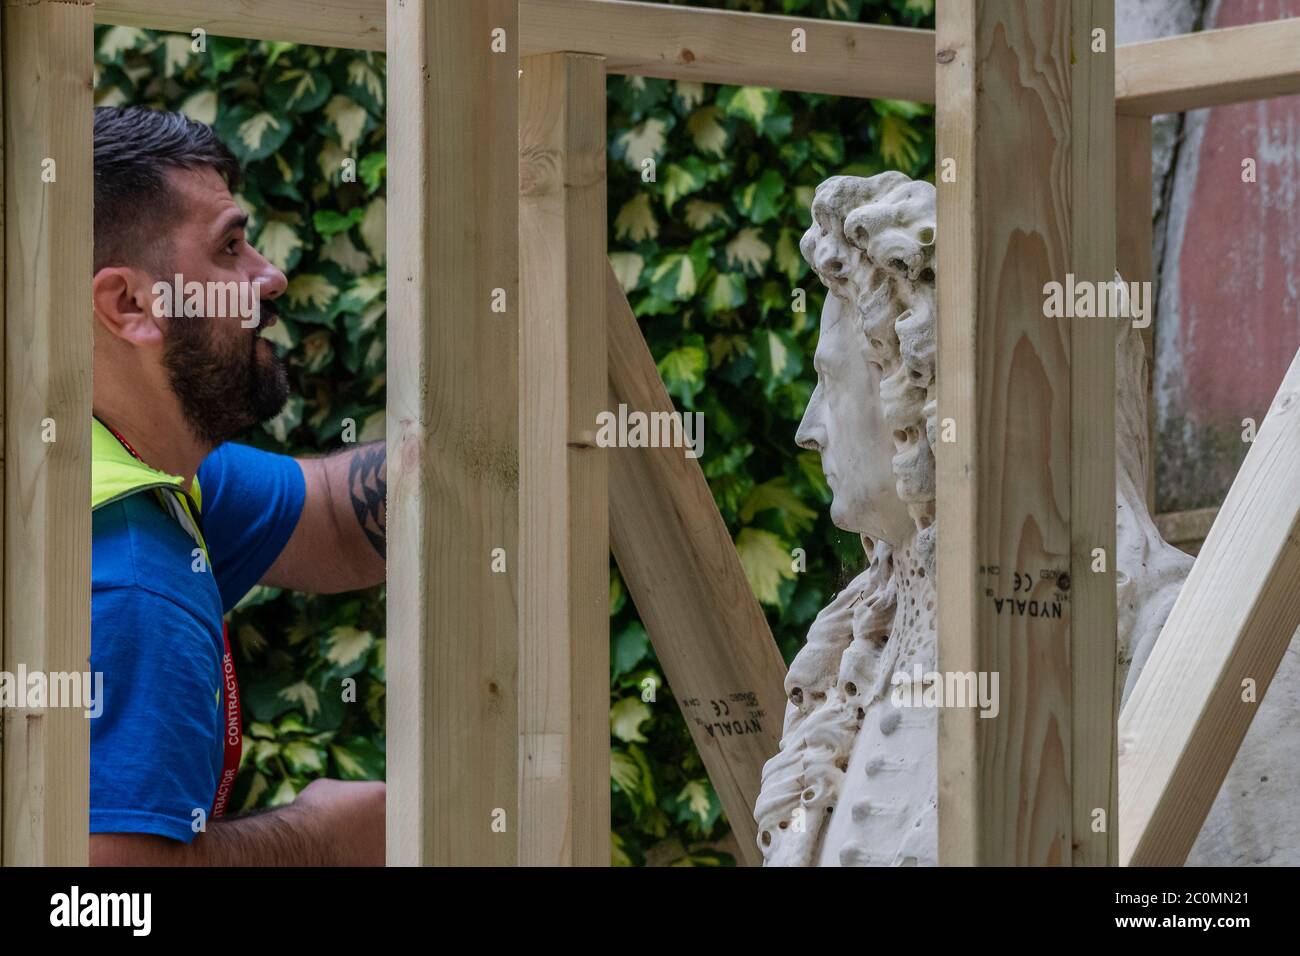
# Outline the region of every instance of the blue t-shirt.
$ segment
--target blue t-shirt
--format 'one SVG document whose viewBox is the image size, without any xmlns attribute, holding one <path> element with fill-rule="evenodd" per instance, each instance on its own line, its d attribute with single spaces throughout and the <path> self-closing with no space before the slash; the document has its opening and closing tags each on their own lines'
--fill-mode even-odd
<svg viewBox="0 0 1300 956">
<path fill-rule="evenodd" d="M 199 469 L 203 530 L 211 564 L 195 558 L 196 543 L 150 492 L 138 493 L 93 512 L 91 671 L 103 673 L 102 712 L 91 720 L 90 791 L 90 832 L 152 833 L 188 842 L 194 838 L 195 809 L 209 815 L 223 762 L 222 617 L 255 585 L 275 561 L 295 529 L 306 496 L 304 475 L 295 459 L 227 443 L 208 456 Z"/>
</svg>

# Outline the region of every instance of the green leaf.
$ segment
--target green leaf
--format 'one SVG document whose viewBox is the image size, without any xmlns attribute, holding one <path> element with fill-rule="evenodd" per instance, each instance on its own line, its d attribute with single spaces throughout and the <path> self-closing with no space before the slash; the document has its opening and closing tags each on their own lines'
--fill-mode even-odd
<svg viewBox="0 0 1300 956">
<path fill-rule="evenodd" d="M 716 100 L 726 115 L 740 117 L 750 122 L 756 130 L 760 130 L 766 118 L 775 111 L 780 93 L 773 89 L 754 87 L 723 87 Z"/>
<path fill-rule="evenodd" d="M 752 182 L 736 191 L 735 198 L 737 208 L 753 223 L 760 224 L 777 217 L 786 203 L 785 183 L 779 172 L 774 169 L 767 169 L 757 181 Z"/>
<path fill-rule="evenodd" d="M 706 311 L 713 313 L 740 308 L 747 299 L 746 281 L 742 274 L 730 272 L 719 272 L 714 275 L 710 283 L 706 301 Z"/>
<path fill-rule="evenodd" d="M 386 179 L 386 152 L 376 152 L 368 154 L 362 158 L 358 165 L 358 173 L 367 186 L 368 192 L 372 193 L 379 189 Z"/>
<path fill-rule="evenodd" d="M 719 120 L 722 111 L 714 105 L 696 110 L 687 121 L 687 129 L 697 150 L 701 153 L 714 155 L 720 157 L 724 155 L 729 136 L 727 129 Z"/>
<path fill-rule="evenodd" d="M 344 214 L 334 210 L 317 210 L 313 216 L 313 225 L 317 232 L 325 238 L 347 230 L 360 223 L 365 211 L 359 206 Z"/>
<path fill-rule="evenodd" d="M 659 232 L 659 226 L 651 207 L 649 193 L 640 192 L 622 205 L 615 219 L 615 237 L 620 240 L 626 239 L 635 242 L 656 238 Z"/>
<path fill-rule="evenodd" d="M 740 530 L 735 540 L 736 548 L 752 590 L 760 602 L 772 606 L 779 605 L 779 585 L 783 579 L 795 579 L 796 573 L 792 567 L 791 555 L 777 536 L 769 531 L 757 528 L 747 527 Z"/>
<path fill-rule="evenodd" d="M 614 144 L 617 155 L 622 157 L 629 167 L 640 172 L 644 160 L 651 158 L 657 160 L 663 154 L 668 128 L 666 121 L 657 117 L 650 117 L 640 124 L 616 137 Z"/>
<path fill-rule="evenodd" d="M 650 641 L 642 624 L 638 621 L 634 621 L 616 635 L 611 650 L 612 675 L 615 679 L 635 669 L 646 656 L 650 648 Z"/>
<path fill-rule="evenodd" d="M 784 478 L 776 478 L 755 486 L 740 509 L 739 520 L 748 525 L 757 513 L 771 508 L 781 513 L 784 531 L 788 535 L 793 535 L 813 527 L 818 513 L 804 504 Z"/>
<path fill-rule="evenodd" d="M 747 275 L 757 276 L 762 274 L 772 254 L 771 247 L 761 239 L 760 232 L 757 228 L 749 227 L 741 230 L 726 246 L 724 251 L 728 266 L 739 265 Z"/>
<path fill-rule="evenodd" d="M 608 256 L 612 268 L 624 292 L 629 293 L 637 288 L 645 263 L 644 257 L 636 253 L 624 252 L 610 252 Z"/>
<path fill-rule="evenodd" d="M 293 129 L 290 120 L 265 109 L 256 110 L 244 103 L 218 118 L 215 128 L 220 137 L 242 163 L 249 163 L 268 157 L 285 143 Z"/>
<path fill-rule="evenodd" d="M 674 204 L 682 197 L 695 192 L 704 187 L 706 180 L 704 165 L 697 156 L 687 156 L 681 163 L 669 163 L 663 169 L 662 193 L 666 208 L 671 211 Z"/>
<path fill-rule="evenodd" d="M 764 392 L 769 401 L 778 386 L 791 382 L 803 369 L 802 353 L 792 336 L 783 330 L 763 329 L 755 335 L 754 343 L 759 377 L 764 383 Z"/>
<path fill-rule="evenodd" d="M 688 409 L 693 407 L 694 398 L 704 387 L 705 372 L 708 366 L 708 354 L 702 344 L 685 344 L 670 351 L 656 365 L 669 393 Z"/>
<path fill-rule="evenodd" d="M 349 736 L 343 740 L 332 743 L 329 747 L 329 753 L 338 768 L 340 777 L 346 780 L 383 780 L 385 773 L 385 757 L 383 752 L 372 740 L 359 736 Z"/>
<path fill-rule="evenodd" d="M 640 731 L 640 726 L 652 716 L 651 708 L 637 696 L 623 697 L 611 707 L 610 716 L 611 733 L 620 740 L 627 742 L 648 742 Z"/>
<path fill-rule="evenodd" d="M 907 120 L 892 113 L 887 113 L 880 118 L 879 134 L 880 138 L 880 152 L 885 161 L 903 169 L 910 169 L 919 157 L 918 145 L 922 135 L 910 125 Z"/>
</svg>

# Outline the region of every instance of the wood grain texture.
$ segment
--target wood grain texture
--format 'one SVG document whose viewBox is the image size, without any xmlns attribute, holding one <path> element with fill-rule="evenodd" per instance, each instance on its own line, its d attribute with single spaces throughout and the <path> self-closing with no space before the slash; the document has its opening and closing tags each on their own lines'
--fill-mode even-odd
<svg viewBox="0 0 1300 956">
<path fill-rule="evenodd" d="M 746 85 L 847 96 L 934 101 L 934 73 L 931 67 L 934 44 L 934 31 L 824 20 L 608 0 L 525 0 L 520 4 L 525 53 L 578 50 L 606 56 L 608 72 L 703 82 Z M 804 30 L 807 52 L 794 52 L 792 30 Z"/>
<path fill-rule="evenodd" d="M 609 72 L 705 82 L 763 86 L 839 95 L 933 101 L 933 31 L 812 19 L 606 0 L 521 0 L 522 55 L 569 51 L 605 56 Z M 385 9 L 383 0 L 234 0 L 219 5 L 207 0 L 101 0 L 96 5 L 96 21 L 187 32 L 201 25 L 212 34 L 375 50 L 384 49 Z M 792 29 L 805 30 L 807 52 L 797 53 L 792 49 Z"/>
<path fill-rule="evenodd" d="M 4 368 L 4 531 L 3 671 L 86 672 L 90 666 L 90 508 L 91 341 L 87 298 L 92 265 L 92 11 L 89 5 L 61 2 L 6 3 L 3 8 L 5 361 Z M 88 859 L 89 724 L 80 706 L 3 712 L 3 862 L 7 865 L 86 866 Z M 56 440 L 43 441 L 43 421 L 53 419 Z M 42 181 L 52 159 L 54 182 Z"/>
<path fill-rule="evenodd" d="M 518 77 L 516 0 L 445 0 L 429 5 L 390 0 L 388 66 L 390 175 L 387 440 L 389 452 L 388 631 L 388 802 L 387 857 L 389 864 L 511 865 L 516 861 L 517 815 L 518 505 Z M 508 52 L 492 53 L 489 36 L 496 26 L 506 30 Z M 495 548 L 505 558 L 505 573 L 492 571 Z M 504 294 L 505 312 L 493 312 L 494 289 Z M 504 831 L 493 830 L 494 817 L 506 824 Z"/>
<path fill-rule="evenodd" d="M 1120 855 L 1122 865 L 1174 866 L 1183 865 L 1300 621 L 1300 433 L 1300 353 L 1288 371 L 1120 717 Z M 1246 681 L 1253 682 L 1254 700 L 1244 700 Z"/>
<path fill-rule="evenodd" d="M 599 56 L 552 54 L 521 59 L 520 102 L 520 291 L 521 421 L 520 444 L 520 865 L 607 866 L 610 860 L 609 606 L 608 451 L 595 445 L 597 414 L 608 405 L 605 299 L 606 246 L 605 71 Z"/>
<path fill-rule="evenodd" d="M 1072 858 L 1073 865 L 1115 865 L 1118 850 L 1116 733 L 1120 687 L 1117 678 L 1118 616 L 1116 582 L 1116 320 L 1112 318 L 1076 318 L 1069 321 L 1070 431 L 1070 579 L 1071 762 L 1069 782 L 1073 821 Z M 1116 270 L 1116 153 L 1114 91 L 1115 0 L 1070 0 L 1069 52 L 1071 103 L 1069 129 L 1071 188 L 1069 215 L 1071 243 L 1068 270 L 1081 279 L 1110 283 Z M 1104 570 L 1095 570 L 1098 551 L 1104 556 Z M 1097 30 L 1102 31 L 1104 51 L 1096 43 Z"/>
<path fill-rule="evenodd" d="M 95 22 L 163 30 L 189 34 L 196 28 L 203 28 L 211 35 L 292 42 L 322 46 L 381 51 L 385 50 L 386 0 L 225 0 L 215 3 L 210 0 L 96 0 Z M 413 5 L 420 0 L 406 0 Z"/>
<path fill-rule="evenodd" d="M 1237 102 L 1300 93 L 1300 17 L 1201 32 L 1119 46 L 1117 53 L 1115 86 L 1118 112 L 1141 115 L 1183 111 Z"/>
<path fill-rule="evenodd" d="M 1198 553 L 1209 532 L 1219 512 L 1218 506 L 1186 511 L 1164 513 L 1155 516 L 1155 522 L 1162 538 L 1182 550 L 1194 555 Z"/>
<path fill-rule="evenodd" d="M 1073 272 L 1080 279 L 1109 281 L 1114 264 L 1114 147 L 1108 86 L 1113 54 L 1089 52 L 1092 24 L 1113 35 L 1113 5 L 1103 0 L 1054 0 L 1042 2 L 951 0 L 939 6 L 938 91 L 939 420 L 953 419 L 957 441 L 937 444 L 939 633 L 940 670 L 998 672 L 1001 713 L 985 720 L 970 710 L 940 710 L 939 859 L 947 865 L 1104 863 L 1114 838 L 1080 828 L 1094 808 L 1113 809 L 1115 614 L 1114 575 L 1114 322 L 1107 319 L 1051 319 L 1044 317 L 1044 286 Z M 1106 549 L 1108 572 L 1093 575 L 1088 564 L 1094 547 Z M 943 181 L 942 162 L 956 159 L 956 182 Z"/>
<path fill-rule="evenodd" d="M 1118 271 L 1125 282 L 1153 282 L 1153 230 L 1152 199 L 1153 181 L 1151 121 L 1149 117 L 1119 114 L 1115 121 L 1116 161 L 1116 258 Z M 1155 449 L 1155 404 L 1153 392 L 1155 309 L 1154 297 L 1147 297 L 1150 323 L 1140 330 L 1145 350 L 1147 374 L 1148 448 Z M 1155 512 L 1155 468 L 1148 462 L 1146 495 L 1148 510 Z"/>
<path fill-rule="evenodd" d="M 785 706 L 785 666 L 697 460 L 686 458 L 682 448 L 620 448 L 610 452 L 609 495 L 611 543 L 619 568 L 738 840 L 743 863 L 761 866 L 753 811 L 759 792 L 763 765 L 778 749 Z M 650 412 L 673 410 L 672 402 L 612 268 L 607 272 L 607 304 L 610 406 Z"/>
</svg>

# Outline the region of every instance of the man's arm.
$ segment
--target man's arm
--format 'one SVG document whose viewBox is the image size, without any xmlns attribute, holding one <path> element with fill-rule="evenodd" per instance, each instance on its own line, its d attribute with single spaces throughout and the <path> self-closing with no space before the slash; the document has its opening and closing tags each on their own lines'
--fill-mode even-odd
<svg viewBox="0 0 1300 956">
<path fill-rule="evenodd" d="M 322 458 L 297 459 L 305 477 L 305 498 L 299 522 L 281 554 L 262 579 L 263 584 L 314 593 L 332 593 L 372 586 L 384 581 L 386 538 L 386 445 L 381 440 Z"/>
<path fill-rule="evenodd" d="M 238 818 L 215 820 L 189 844 L 152 834 L 132 833 L 92 833 L 90 837 L 90 865 L 98 866 L 384 866 L 385 784 L 374 782 L 345 782 L 323 779 L 309 783 L 292 805 Z"/>
</svg>

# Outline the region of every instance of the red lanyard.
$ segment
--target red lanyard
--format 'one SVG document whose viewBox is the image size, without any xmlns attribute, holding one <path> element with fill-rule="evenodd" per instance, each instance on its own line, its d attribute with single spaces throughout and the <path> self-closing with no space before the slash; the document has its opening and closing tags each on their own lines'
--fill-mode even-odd
<svg viewBox="0 0 1300 956">
<path fill-rule="evenodd" d="M 225 814 L 241 760 L 242 752 L 242 722 L 239 689 L 232 656 L 227 623 L 223 620 L 224 654 L 222 664 L 222 677 L 225 693 L 225 711 L 223 717 L 223 765 L 210 817 L 219 818 Z M 115 429 L 100 421 L 136 461 L 144 461 L 128 441 Z"/>
</svg>

